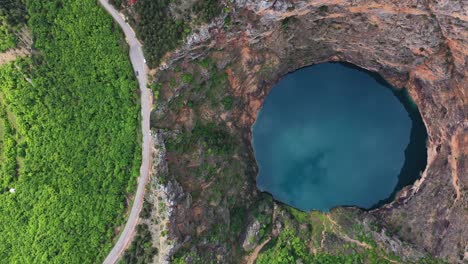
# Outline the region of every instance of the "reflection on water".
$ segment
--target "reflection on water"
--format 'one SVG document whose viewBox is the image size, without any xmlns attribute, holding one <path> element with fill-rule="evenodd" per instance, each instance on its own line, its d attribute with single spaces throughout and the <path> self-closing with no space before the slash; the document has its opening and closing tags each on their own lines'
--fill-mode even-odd
<svg viewBox="0 0 468 264">
<path fill-rule="evenodd" d="M 253 130 L 255 155 L 260 169 L 257 182 L 259 188 L 272 194 L 276 199 L 303 210 L 317 209 L 326 211 L 333 207 L 341 205 L 353 205 L 368 208 L 391 195 L 397 185 L 409 184 L 406 176 L 399 180 L 400 171 L 413 176 L 412 181 L 425 164 L 405 164 L 406 169 L 402 170 L 405 159 L 405 151 L 409 142 L 413 116 L 410 117 L 404 106 L 390 89 L 367 73 L 336 63 L 326 63 L 301 69 L 284 77 L 273 89 L 266 99 Z M 418 144 L 413 144 L 411 155 L 421 154 L 425 158 L 424 135 L 423 130 Z M 412 137 L 417 138 L 418 132 L 413 129 Z"/>
</svg>

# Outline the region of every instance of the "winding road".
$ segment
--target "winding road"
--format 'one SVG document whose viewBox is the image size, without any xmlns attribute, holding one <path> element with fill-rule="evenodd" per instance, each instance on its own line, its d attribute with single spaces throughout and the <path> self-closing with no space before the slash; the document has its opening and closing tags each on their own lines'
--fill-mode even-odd
<svg viewBox="0 0 468 264">
<path fill-rule="evenodd" d="M 147 69 L 141 45 L 137 39 L 133 30 L 125 21 L 123 17 L 113 6 L 108 3 L 108 0 L 98 0 L 103 7 L 113 18 L 119 25 L 123 31 L 130 48 L 130 57 L 132 65 L 138 79 L 141 99 L 141 111 L 142 117 L 141 121 L 142 133 L 142 162 L 140 170 L 140 176 L 138 182 L 138 186 L 129 217 L 121 234 L 118 240 L 106 258 L 103 263 L 108 264 L 114 264 L 121 256 L 131 241 L 142 207 L 145 189 L 150 173 L 151 155 L 150 115 L 152 104 L 152 93 L 147 87 Z"/>
</svg>

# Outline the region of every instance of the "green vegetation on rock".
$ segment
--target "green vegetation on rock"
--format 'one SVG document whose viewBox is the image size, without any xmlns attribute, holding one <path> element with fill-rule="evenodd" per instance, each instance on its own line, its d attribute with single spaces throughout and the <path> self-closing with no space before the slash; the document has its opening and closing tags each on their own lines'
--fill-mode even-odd
<svg viewBox="0 0 468 264">
<path fill-rule="evenodd" d="M 285 229 L 279 236 L 276 241 L 275 245 L 269 249 L 258 258 L 257 263 L 262 264 L 289 263 L 296 263 L 296 261 L 300 259 L 305 263 L 311 263 L 312 258 L 308 251 L 307 246 L 302 239 L 295 235 L 295 232 L 291 229 Z"/>
<path fill-rule="evenodd" d="M 145 55 L 148 61 L 149 67 L 156 67 L 166 53 L 174 49 L 180 45 L 188 34 L 191 33 L 191 24 L 206 23 L 210 21 L 222 12 L 222 7 L 219 0 L 200 0 L 183 3 L 179 0 L 138 0 L 132 8 L 137 14 L 132 22 L 136 26 L 138 38 L 142 40 L 145 44 Z M 116 6 L 121 6 L 122 1 L 116 0 L 114 2 Z M 187 5 L 191 8 L 179 8 Z"/>
<path fill-rule="evenodd" d="M 367 223 L 367 228 L 362 224 L 356 224 L 357 215 L 354 214 L 355 212 L 344 209 L 337 209 L 330 213 L 324 213 L 317 211 L 306 213 L 282 204 L 279 212 L 284 218 L 280 219 L 284 225 L 284 229 L 263 248 L 257 259 L 257 263 L 261 264 L 300 263 L 309 264 L 344 263 L 355 264 L 368 263 L 372 264 L 393 263 L 445 263 L 441 260 L 426 257 L 418 260 L 410 259 L 403 260 L 391 252 L 387 252 L 384 247 L 375 241 L 371 231 L 380 232 L 378 227 L 372 222 Z"/>
<path fill-rule="evenodd" d="M 0 201 L 0 258 L 4 263 L 92 263 L 101 262 L 112 246 L 112 240 L 116 237 L 115 228 L 123 222 L 125 194 L 134 187 L 141 159 L 138 97 L 137 86 L 121 34 L 108 15 L 92 0 L 77 1 L 26 1 L 30 17 L 29 23 L 38 53 L 30 59 L 4 65 L 0 69 L 2 167 Z M 11 188 L 16 189 L 16 193 L 7 192 Z"/>
<path fill-rule="evenodd" d="M 195 127 L 191 133 L 185 132 L 176 138 L 167 142 L 167 149 L 170 151 L 186 152 L 196 147 L 197 144 L 202 144 L 206 149 L 208 154 L 213 153 L 217 155 L 222 155 L 231 153 L 235 147 L 235 143 L 232 137 L 228 132 L 217 126 L 213 123 L 205 124 L 199 124 Z"/>
<path fill-rule="evenodd" d="M 221 13 L 222 9 L 221 5 L 219 0 L 197 0 L 193 7 L 194 13 L 198 14 L 198 15 L 201 19 L 204 22 L 208 22 Z"/>
<path fill-rule="evenodd" d="M 136 229 L 136 233 L 137 233 L 130 246 L 126 251 L 121 262 L 126 263 L 152 263 L 152 259 L 158 252 L 157 248 L 152 247 L 152 237 L 149 228 L 148 224 L 139 224 Z"/>
</svg>

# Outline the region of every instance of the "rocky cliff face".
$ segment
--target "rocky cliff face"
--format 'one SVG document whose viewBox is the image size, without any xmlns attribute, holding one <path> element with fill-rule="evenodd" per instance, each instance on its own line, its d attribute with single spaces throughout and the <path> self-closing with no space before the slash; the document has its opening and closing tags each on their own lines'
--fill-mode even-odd
<svg viewBox="0 0 468 264">
<path fill-rule="evenodd" d="M 262 239 L 242 240 L 247 236 L 260 232 L 258 215 L 268 215 L 272 220 L 266 221 L 268 235 L 264 239 L 277 236 L 281 229 L 274 228 L 282 223 L 274 217 L 276 210 L 264 205 L 265 200 L 255 188 L 256 165 L 251 145 L 251 127 L 266 95 L 278 79 L 287 73 L 308 65 L 329 61 L 345 61 L 379 74 L 395 87 L 408 89 L 410 95 L 419 108 L 429 134 L 427 167 L 418 182 L 402 190 L 392 203 L 370 212 L 357 211 L 356 221 L 363 223 L 371 219 L 388 230 L 392 230 L 394 238 L 376 238 L 381 247 L 404 258 L 428 255 L 444 258 L 453 263 L 468 261 L 468 201 L 466 197 L 468 182 L 468 110 L 467 101 L 468 83 L 466 77 L 468 66 L 468 5 L 462 1 L 342 1 L 338 0 L 296 1 L 292 0 L 260 1 L 239 0 L 225 4 L 231 10 L 202 31 L 203 37 L 191 36 L 189 43 L 169 56 L 164 64 L 166 69 L 157 71 L 156 78 L 161 85 L 159 90 L 160 96 L 153 118 L 153 127 L 173 133 L 167 140 L 178 146 L 193 137 L 197 123 L 214 123 L 231 136 L 237 147 L 231 152 L 219 153 L 200 137 L 193 140 L 194 149 L 182 148 L 168 151 L 169 178 L 180 183 L 187 195 L 173 211 L 171 234 L 186 251 L 180 258 L 195 262 L 197 254 L 221 262 L 238 262 L 228 257 L 249 255 L 241 246 L 246 245 L 252 250 Z M 239 231 L 232 240 L 212 236 L 219 225 L 232 226 L 239 211 L 243 212 Z M 396 241 L 410 243 L 409 249 L 395 249 Z M 353 238 L 346 234 L 340 237 L 344 243 Z M 214 196 L 213 186 L 219 189 Z"/>
</svg>

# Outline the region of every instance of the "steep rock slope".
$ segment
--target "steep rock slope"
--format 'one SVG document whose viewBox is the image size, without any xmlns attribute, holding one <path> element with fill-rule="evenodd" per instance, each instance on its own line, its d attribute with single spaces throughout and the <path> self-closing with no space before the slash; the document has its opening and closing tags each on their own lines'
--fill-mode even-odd
<svg viewBox="0 0 468 264">
<path fill-rule="evenodd" d="M 195 263 L 197 259 L 211 259 L 220 262 L 241 262 L 232 256 L 246 256 L 250 250 L 258 251 L 262 241 L 279 236 L 291 215 L 286 206 L 273 202 L 255 189 L 255 178 L 257 170 L 251 144 L 251 127 L 266 95 L 277 80 L 289 72 L 305 66 L 328 61 L 345 61 L 379 74 L 395 87 L 406 88 L 419 109 L 428 130 L 428 164 L 419 181 L 403 189 L 392 203 L 370 212 L 353 209 L 337 209 L 326 217 L 350 218 L 366 227 L 369 221 L 379 226 L 370 234 L 384 252 L 398 255 L 401 260 L 414 260 L 425 255 L 445 258 L 452 263 L 467 261 L 468 216 L 466 195 L 468 180 L 467 168 L 468 142 L 467 99 L 468 8 L 463 1 L 292 1 L 238 1 L 226 3 L 226 10 L 209 25 L 193 32 L 184 46 L 169 55 L 155 75 L 157 82 L 152 88 L 160 95 L 153 116 L 153 126 L 166 142 L 168 172 L 160 176 L 166 181 L 180 183 L 184 193 L 178 194 L 172 216 L 169 234 L 178 245 L 174 247 L 175 259 Z M 357 243 L 346 221 L 332 221 L 325 225 L 319 246 L 315 247 L 313 236 L 309 248 L 311 252 L 344 252 L 334 247 L 350 242 L 367 249 L 363 241 Z M 391 230 L 390 237 L 379 236 L 380 231 Z M 300 231 L 302 225 L 299 220 L 294 228 Z M 240 220 L 239 228 L 231 227 Z M 208 140 L 213 137 L 220 139 L 215 142 Z M 333 223 L 342 227 L 332 229 Z M 326 241 L 334 241 L 328 247 Z"/>
</svg>

